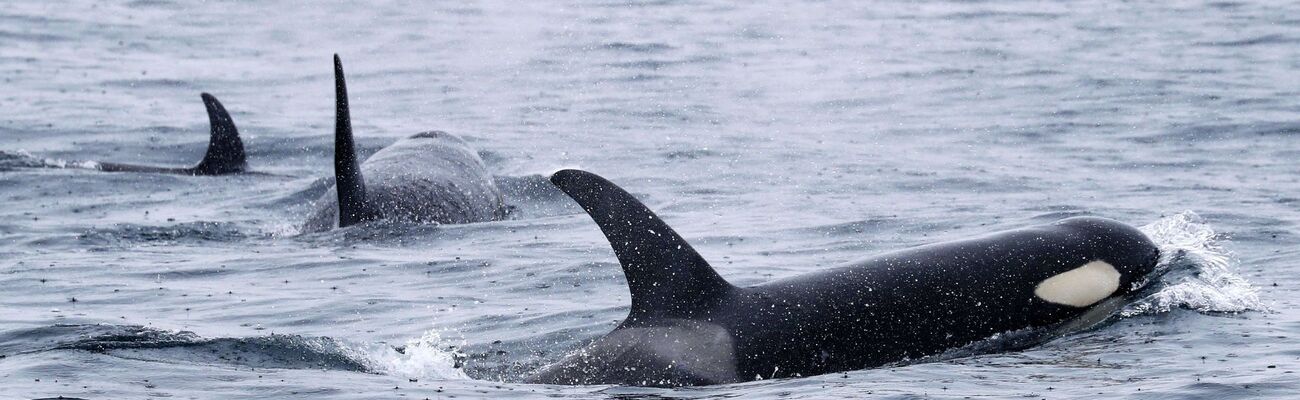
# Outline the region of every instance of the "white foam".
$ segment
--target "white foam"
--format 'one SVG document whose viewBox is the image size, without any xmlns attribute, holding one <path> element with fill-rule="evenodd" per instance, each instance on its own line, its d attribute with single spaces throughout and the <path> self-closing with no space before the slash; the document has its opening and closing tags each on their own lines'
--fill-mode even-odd
<svg viewBox="0 0 1300 400">
<path fill-rule="evenodd" d="M 386 346 L 372 354 L 372 359 L 377 363 L 376 368 L 385 373 L 401 376 L 410 379 L 429 379 L 433 380 L 470 379 L 465 373 L 463 369 L 457 367 L 456 359 L 465 357 L 456 350 L 449 349 L 449 342 L 443 340 L 439 332 L 431 330 L 424 333 L 420 338 L 408 341 L 402 352 Z"/>
<path fill-rule="evenodd" d="M 74 168 L 99 169 L 99 164 L 92 161 L 71 161 L 53 158 L 41 158 L 34 156 L 27 151 L 22 149 L 12 152 L 0 151 L 0 158 L 4 159 L 7 165 L 34 168 Z"/>
<path fill-rule="evenodd" d="M 44 158 L 39 160 L 39 165 L 48 168 L 58 168 L 62 169 L 66 168 L 77 169 L 99 169 L 100 165 L 98 162 L 92 161 L 72 161 L 60 159 Z"/>
<path fill-rule="evenodd" d="M 93 169 L 100 169 L 100 163 L 93 161 L 81 161 L 79 162 L 65 162 L 65 166 L 66 165 L 72 168 Z"/>
<path fill-rule="evenodd" d="M 1190 210 L 1161 219 L 1140 228 L 1145 233 L 1154 241 L 1161 251 L 1161 258 L 1157 267 L 1158 275 L 1149 285 L 1156 291 L 1132 303 L 1120 313 L 1124 316 L 1166 312 L 1174 308 L 1186 308 L 1206 312 L 1225 312 L 1266 311 L 1267 307 L 1259 300 L 1257 288 L 1235 272 L 1236 260 L 1219 243 L 1222 239 L 1200 216 Z"/>
</svg>

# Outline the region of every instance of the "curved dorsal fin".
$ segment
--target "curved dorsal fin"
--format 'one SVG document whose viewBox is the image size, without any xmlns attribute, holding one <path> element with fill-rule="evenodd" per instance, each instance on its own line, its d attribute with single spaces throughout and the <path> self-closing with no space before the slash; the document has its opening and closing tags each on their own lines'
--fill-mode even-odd
<svg viewBox="0 0 1300 400">
<path fill-rule="evenodd" d="M 211 134 L 210 141 L 206 154 L 199 164 L 192 169 L 195 175 L 215 175 L 242 172 L 247 168 L 245 151 L 237 129 L 231 117 L 220 102 L 213 96 L 207 93 L 202 93 L 201 97 L 205 105 L 209 117 Z"/>
<path fill-rule="evenodd" d="M 733 289 L 685 240 L 633 196 L 616 185 L 594 174 L 579 170 L 562 170 L 551 175 L 551 182 L 579 203 L 598 225 L 608 240 L 623 268 L 630 289 L 632 306 L 628 321 L 634 323 L 657 317 L 689 317 L 697 310 Z"/>
<path fill-rule="evenodd" d="M 366 191 L 354 148 L 347 93 L 343 70 L 339 56 L 334 54 L 334 64 L 336 95 L 336 121 L 334 162 L 339 212 L 339 227 L 346 227 L 372 218 L 366 207 Z"/>
</svg>

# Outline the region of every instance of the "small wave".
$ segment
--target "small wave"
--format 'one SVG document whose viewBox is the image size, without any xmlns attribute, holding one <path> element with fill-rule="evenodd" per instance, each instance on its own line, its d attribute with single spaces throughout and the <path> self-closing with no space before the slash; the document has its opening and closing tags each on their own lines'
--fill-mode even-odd
<svg viewBox="0 0 1300 400">
<path fill-rule="evenodd" d="M 382 219 L 360 222 L 354 225 L 317 232 L 302 231 L 296 238 L 306 243 L 314 243 L 320 245 L 335 246 L 361 242 L 405 244 L 409 245 L 411 240 L 431 238 L 446 231 L 440 223 Z"/>
<path fill-rule="evenodd" d="M 817 102 L 815 106 L 817 109 L 828 110 L 843 110 L 858 109 L 870 107 L 879 107 L 888 102 L 877 98 L 867 97 L 855 97 L 853 98 L 846 98 L 834 99 Z"/>
<path fill-rule="evenodd" d="M 275 199 L 266 203 L 266 206 L 270 208 L 281 208 L 285 209 L 295 207 L 303 207 L 310 209 L 316 207 L 313 203 L 320 199 L 334 187 L 335 178 L 332 176 L 310 179 L 306 185 L 295 185 L 303 188 L 289 194 Z"/>
<path fill-rule="evenodd" d="M 624 51 L 636 53 L 656 53 L 674 49 L 673 46 L 663 43 L 652 42 L 642 43 L 620 42 L 610 42 L 599 45 L 599 48 L 616 51 Z"/>
<path fill-rule="evenodd" d="M 1271 34 L 1262 36 L 1235 40 L 1200 42 L 1196 45 L 1215 47 L 1240 47 L 1260 45 L 1283 44 L 1291 44 L 1300 41 L 1300 39 L 1293 38 L 1278 34 Z"/>
<path fill-rule="evenodd" d="M 168 8 L 174 8 L 177 4 L 171 1 L 161 0 L 135 0 L 127 3 L 127 6 L 133 8 L 149 8 L 153 7 Z"/>
<path fill-rule="evenodd" d="M 91 324 L 87 325 L 57 325 L 33 329 L 0 337 L 0 349 L 7 342 L 21 343 L 28 348 L 18 353 L 66 350 L 80 350 L 145 361 L 196 364 L 215 364 L 259 368 L 292 369 L 319 369 L 396 375 L 411 379 L 468 379 L 460 365 L 465 357 L 442 339 L 438 332 L 431 331 L 399 348 L 378 344 L 352 344 L 334 338 L 276 334 L 252 337 L 203 338 L 193 332 L 164 330 L 132 325 Z M 33 344 L 48 343 L 45 348 L 32 348 Z"/>
<path fill-rule="evenodd" d="M 897 228 L 898 222 L 891 218 L 887 218 L 881 217 L 833 224 L 791 229 L 787 231 L 802 234 L 810 234 L 829 237 L 848 236 L 859 236 L 865 234 L 872 234 L 881 232 L 890 227 Z"/>
<path fill-rule="evenodd" d="M 663 155 L 666 159 L 672 160 L 679 159 L 691 159 L 691 160 L 710 157 L 717 157 L 720 153 L 705 147 L 704 148 L 681 150 L 676 150 L 668 152 Z"/>
<path fill-rule="evenodd" d="M 1207 313 L 1235 313 L 1249 311 L 1264 311 L 1268 309 L 1259 298 L 1257 288 L 1235 272 L 1235 260 L 1219 243 L 1222 238 L 1198 215 L 1190 210 L 1163 218 L 1141 228 L 1160 248 L 1161 258 L 1153 281 L 1147 283 L 1147 294 L 1126 306 L 1121 312 L 1122 316 L 1167 312 L 1174 308 L 1185 308 Z"/>
<path fill-rule="evenodd" d="M 20 168 L 65 168 L 98 169 L 100 164 L 92 161 L 71 161 L 59 159 L 41 158 L 32 155 L 25 151 L 20 150 L 15 152 L 0 151 L 0 171 L 9 171 Z"/>
<path fill-rule="evenodd" d="M 161 79 L 130 79 L 108 80 L 100 82 L 102 86 L 133 88 L 193 88 L 194 85 L 188 81 L 176 79 L 159 78 Z"/>
<path fill-rule="evenodd" d="M 668 78 L 664 75 L 657 74 L 639 73 L 628 75 L 617 78 L 617 80 L 625 82 L 645 82 L 662 80 Z"/>
<path fill-rule="evenodd" d="M 43 42 L 58 42 L 72 40 L 69 37 L 44 33 L 19 32 L 4 30 L 0 30 L 0 40 L 9 41 L 21 42 L 25 41 L 42 43 Z"/>
<path fill-rule="evenodd" d="M 234 365 L 259 368 L 300 369 L 324 369 L 363 372 L 372 372 L 361 353 L 329 337 L 312 338 L 295 335 L 272 334 L 267 336 L 236 338 L 203 338 L 191 332 L 183 331 L 166 331 L 137 326 L 102 326 L 94 326 L 98 333 L 56 346 L 51 350 L 83 350 L 125 358 L 151 361 Z"/>
<path fill-rule="evenodd" d="M 1209 140 L 1216 140 L 1235 137 L 1264 136 L 1284 136 L 1289 137 L 1300 133 L 1300 124 L 1289 121 L 1258 121 L 1247 123 L 1216 123 L 1175 126 L 1155 136 L 1130 139 L 1141 142 L 1150 142 L 1172 140 L 1194 141 Z"/>
<path fill-rule="evenodd" d="M 39 167 L 40 163 L 35 158 L 23 151 L 13 152 L 0 151 L 0 171 L 5 171 L 12 170 L 16 168 L 26 168 Z"/>
<path fill-rule="evenodd" d="M 200 221 L 183 223 L 167 226 L 150 226 L 131 224 L 118 224 L 111 228 L 91 230 L 80 235 L 79 239 L 92 244 L 109 245 L 128 243 L 133 244 L 149 243 L 154 244 L 172 244 L 180 242 L 191 242 L 204 241 L 227 242 L 240 240 L 249 237 L 233 223 L 223 222 Z"/>
<path fill-rule="evenodd" d="M 1041 19 L 1054 20 L 1062 17 L 1062 14 L 1057 13 L 1039 12 L 1016 12 L 993 10 L 980 10 L 969 12 L 957 12 L 943 16 L 941 19 L 949 19 L 962 20 L 992 18 L 993 19 L 1024 19 L 1028 20 L 1037 19 Z"/>
<path fill-rule="evenodd" d="M 658 71 L 685 65 L 695 65 L 713 63 L 719 60 L 715 57 L 691 57 L 683 59 L 659 59 L 649 58 L 637 60 L 614 62 L 606 63 L 606 67 L 617 69 L 646 70 Z"/>
</svg>

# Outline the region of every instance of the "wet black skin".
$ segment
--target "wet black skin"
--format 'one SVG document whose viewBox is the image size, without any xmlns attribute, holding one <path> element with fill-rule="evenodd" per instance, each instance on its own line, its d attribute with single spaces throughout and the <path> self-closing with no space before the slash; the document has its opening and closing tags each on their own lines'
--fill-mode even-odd
<svg viewBox="0 0 1300 400">
<path fill-rule="evenodd" d="M 624 269 L 633 298 L 628 318 L 610 334 L 527 378 L 529 382 L 559 384 L 616 384 L 646 386 L 705 385 L 781 377 L 805 376 L 860 369 L 933 355 L 1008 331 L 1055 326 L 1082 315 L 1104 300 L 1083 308 L 1051 303 L 1034 296 L 1036 286 L 1048 278 L 1098 260 L 1111 264 L 1120 274 L 1120 286 L 1108 299 L 1124 296 L 1156 267 L 1159 256 L 1156 246 L 1138 229 L 1106 218 L 1080 217 L 963 240 L 933 244 L 880 255 L 837 267 L 745 288 L 726 283 L 688 244 L 631 195 L 595 174 L 574 170 L 555 172 L 551 181 L 581 204 L 606 235 Z"/>
<path fill-rule="evenodd" d="M 438 131 L 422 132 L 400 140 L 372 155 L 362 163 L 355 150 L 346 82 L 340 58 L 335 54 L 334 63 L 336 102 L 335 149 L 335 184 L 319 200 L 303 225 L 304 232 L 319 232 L 379 219 L 423 223 L 456 224 L 498 220 L 505 216 L 504 200 L 482 159 L 464 140 L 454 135 Z"/>
<path fill-rule="evenodd" d="M 202 92 L 201 97 L 205 105 L 210 121 L 210 143 L 204 158 L 194 167 L 165 167 L 104 162 L 95 163 L 98 170 L 109 172 L 128 172 L 161 173 L 200 176 L 207 176 L 244 173 L 248 170 L 244 148 L 232 118 L 221 103 L 214 96 Z"/>
</svg>

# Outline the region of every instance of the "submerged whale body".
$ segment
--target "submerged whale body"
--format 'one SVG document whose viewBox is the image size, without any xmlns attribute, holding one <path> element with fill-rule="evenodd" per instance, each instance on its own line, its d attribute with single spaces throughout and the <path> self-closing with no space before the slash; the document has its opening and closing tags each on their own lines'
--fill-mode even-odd
<svg viewBox="0 0 1300 400">
<path fill-rule="evenodd" d="M 964 240 L 932 244 L 868 258 L 837 267 L 749 287 L 735 287 L 720 276 L 679 235 L 630 194 L 599 176 L 579 170 L 560 170 L 550 180 L 580 204 L 606 235 L 625 273 L 632 299 L 629 315 L 615 330 L 528 377 L 528 382 L 554 384 L 616 384 L 642 386 L 708 385 L 774 378 L 804 376 L 866 368 L 933 355 L 1008 331 L 1063 325 L 1130 292 L 1156 266 L 1159 256 L 1156 246 L 1136 228 L 1105 218 L 1081 217 Z"/>
<path fill-rule="evenodd" d="M 341 62 L 336 54 L 335 60 L 336 105 L 335 160 L 335 184 L 316 203 L 303 226 L 304 232 L 318 232 L 378 219 L 427 223 L 458 224 L 496 220 L 505 217 L 505 208 L 503 197 L 481 158 L 459 137 L 440 131 L 423 132 L 400 140 L 380 150 L 359 165 L 355 151 L 346 88 Z"/>
<path fill-rule="evenodd" d="M 232 119 L 222 104 L 214 96 L 202 92 L 201 97 L 205 105 L 210 123 L 210 142 L 204 157 L 195 167 L 164 167 L 105 162 L 93 162 L 96 169 L 108 172 L 131 172 L 164 173 L 201 176 L 206 175 L 218 175 L 242 173 L 247 171 L 246 157 L 243 145 Z"/>
</svg>

